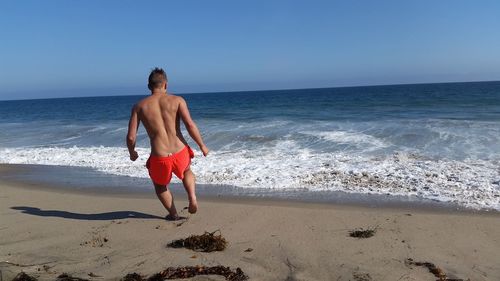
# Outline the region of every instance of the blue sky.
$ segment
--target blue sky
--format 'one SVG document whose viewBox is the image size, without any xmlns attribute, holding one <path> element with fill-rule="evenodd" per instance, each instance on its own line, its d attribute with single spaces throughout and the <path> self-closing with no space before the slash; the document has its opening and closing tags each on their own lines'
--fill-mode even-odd
<svg viewBox="0 0 500 281">
<path fill-rule="evenodd" d="M 423 1 L 270 1 L 72 1 L 49 1 L 4 1 L 0 3 L 0 99 L 96 95 L 147 94 L 146 81 L 149 70 L 155 66 L 164 67 L 168 73 L 170 90 L 178 93 L 316 87 L 456 81 L 500 80 L 500 1 Z"/>
</svg>

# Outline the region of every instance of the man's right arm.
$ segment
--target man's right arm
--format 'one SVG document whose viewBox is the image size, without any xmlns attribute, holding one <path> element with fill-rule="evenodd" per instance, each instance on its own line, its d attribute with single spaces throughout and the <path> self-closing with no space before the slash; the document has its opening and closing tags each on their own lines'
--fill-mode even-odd
<svg viewBox="0 0 500 281">
<path fill-rule="evenodd" d="M 130 160 L 134 161 L 138 158 L 138 154 L 135 150 L 137 132 L 140 122 L 137 111 L 137 105 L 134 105 L 131 112 L 131 116 L 129 122 L 128 131 L 126 141 L 130 156 Z"/>
<path fill-rule="evenodd" d="M 182 97 L 179 97 L 180 101 L 179 108 L 180 117 L 184 123 L 187 130 L 192 139 L 196 142 L 202 151 L 204 156 L 207 156 L 209 150 L 206 146 L 203 141 L 200 133 L 195 123 L 192 119 L 189 112 L 187 105 L 185 101 Z"/>
</svg>

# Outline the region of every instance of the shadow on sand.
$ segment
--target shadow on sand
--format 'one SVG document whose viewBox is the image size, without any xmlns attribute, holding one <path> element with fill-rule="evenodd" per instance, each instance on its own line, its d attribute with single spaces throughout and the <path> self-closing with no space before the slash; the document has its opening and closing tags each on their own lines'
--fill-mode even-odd
<svg viewBox="0 0 500 281">
<path fill-rule="evenodd" d="M 164 220 L 165 218 L 158 216 L 132 211 L 120 211 L 90 214 L 75 213 L 71 212 L 56 210 L 42 210 L 38 208 L 33 207 L 21 206 L 15 206 L 10 209 L 18 210 L 22 211 L 22 213 L 39 216 L 46 217 L 56 217 L 79 220 L 114 220 L 134 218 L 139 219 L 160 219 Z"/>
</svg>

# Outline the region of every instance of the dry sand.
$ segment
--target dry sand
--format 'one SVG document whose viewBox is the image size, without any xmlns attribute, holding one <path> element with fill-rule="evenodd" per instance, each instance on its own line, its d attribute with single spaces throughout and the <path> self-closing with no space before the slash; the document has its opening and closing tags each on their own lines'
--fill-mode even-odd
<svg viewBox="0 0 500 281">
<path fill-rule="evenodd" d="M 171 266 L 202 265 L 221 265 L 240 268 L 253 280 L 437 280 L 427 269 L 405 264 L 407 258 L 434 263 L 451 277 L 475 280 L 500 280 L 500 213 L 475 213 L 434 211 L 414 209 L 390 209 L 276 201 L 238 200 L 201 200 L 199 212 L 181 223 L 162 220 L 165 213 L 152 190 L 150 198 L 133 198 L 120 196 L 74 193 L 67 190 L 48 190 L 34 186 L 0 183 L 0 268 L 3 280 L 11 280 L 14 275 L 23 271 L 44 280 L 52 280 L 63 272 L 92 280 L 118 280 L 127 273 L 134 272 L 149 275 Z M 185 249 L 166 248 L 166 244 L 175 239 L 218 229 L 230 243 L 224 252 L 201 253 Z M 361 227 L 377 227 L 376 233 L 372 238 L 360 239 L 349 237 L 349 230 Z M 187 205 L 184 198 L 176 198 L 178 210 Z M 195 277 L 193 280 L 224 280 L 219 277 Z"/>
</svg>

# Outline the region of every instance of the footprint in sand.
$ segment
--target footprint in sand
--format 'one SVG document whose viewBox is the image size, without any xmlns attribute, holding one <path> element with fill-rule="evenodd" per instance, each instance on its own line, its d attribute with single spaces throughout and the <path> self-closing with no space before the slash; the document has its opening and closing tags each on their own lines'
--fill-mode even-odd
<svg viewBox="0 0 500 281">
<path fill-rule="evenodd" d="M 167 215 L 166 220 L 169 222 L 173 222 L 176 227 L 180 227 L 181 226 L 188 221 L 188 217 L 182 217 L 184 216 L 179 217 L 176 219 L 170 219 Z M 158 225 L 154 228 L 156 229 L 163 230 L 170 229 L 172 225 L 170 224 L 161 224 L 163 225 Z"/>
<path fill-rule="evenodd" d="M 353 276 L 354 280 L 357 281 L 372 281 L 371 275 L 367 273 L 355 272 L 354 271 Z"/>
<path fill-rule="evenodd" d="M 94 230 L 89 233 L 91 237 L 89 238 L 91 239 L 86 240 L 79 244 L 82 246 L 99 247 L 104 247 L 106 243 L 110 242 L 108 237 L 107 237 L 105 229 L 106 230 L 107 229 L 109 225 L 104 225 L 106 226 L 94 227 L 93 228 Z"/>
</svg>

